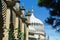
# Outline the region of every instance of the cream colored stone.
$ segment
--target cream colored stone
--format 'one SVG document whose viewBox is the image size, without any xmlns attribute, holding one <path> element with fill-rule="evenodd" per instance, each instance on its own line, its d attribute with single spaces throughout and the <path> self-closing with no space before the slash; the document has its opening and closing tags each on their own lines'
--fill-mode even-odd
<svg viewBox="0 0 60 40">
<path fill-rule="evenodd" d="M 8 40 L 9 34 L 8 35 L 9 31 L 10 19 L 10 9 L 7 9 L 6 16 L 6 25 L 4 29 L 4 35 L 3 40 Z M 6 28 L 6 29 L 5 30 L 5 28 Z"/>
<path fill-rule="evenodd" d="M 18 21 L 19 23 L 18 17 L 16 17 L 15 22 L 14 33 L 15 39 L 18 40 L 17 35 L 18 37 Z"/>
<path fill-rule="evenodd" d="M 28 40 L 28 39 L 29 31 L 28 33 L 29 30 L 26 26 L 26 40 Z"/>
</svg>

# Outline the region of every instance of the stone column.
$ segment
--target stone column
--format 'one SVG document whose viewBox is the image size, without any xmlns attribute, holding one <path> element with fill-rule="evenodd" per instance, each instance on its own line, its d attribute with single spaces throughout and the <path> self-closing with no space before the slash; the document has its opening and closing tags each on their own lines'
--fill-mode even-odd
<svg viewBox="0 0 60 40">
<path fill-rule="evenodd" d="M 0 3 L 0 12 L 1 10 L 0 17 L 0 30 L 1 28 L 0 33 L 0 40 L 1 40 L 6 36 L 2 34 L 6 33 L 5 32 L 4 28 L 6 25 L 6 15 L 7 11 L 6 13 L 7 9 L 7 6 L 5 2 L 3 1 L 5 0 L 1 0 Z M 1 14 L 2 14 L 2 15 L 1 16 Z M 3 38 L 3 36 L 4 36 L 4 37 Z"/>
<path fill-rule="evenodd" d="M 29 30 L 27 26 L 27 24 L 25 24 L 25 31 L 24 29 L 25 33 L 25 40 L 29 40 L 28 34 L 29 36 Z"/>
<path fill-rule="evenodd" d="M 22 19 L 20 19 L 20 29 L 21 33 L 20 31 L 21 35 L 21 40 L 24 40 L 24 22 L 23 24 Z"/>
<path fill-rule="evenodd" d="M 26 40 L 28 40 L 28 38 L 29 32 L 27 31 L 29 31 L 27 26 L 26 29 Z"/>
<path fill-rule="evenodd" d="M 15 22 L 14 33 L 15 39 L 18 40 L 17 35 L 18 37 L 18 24 L 19 22 L 18 17 L 16 17 Z"/>
<path fill-rule="evenodd" d="M 20 30 L 22 33 L 22 19 L 20 19 Z"/>
<path fill-rule="evenodd" d="M 22 21 L 21 33 L 22 36 L 21 39 L 24 40 L 24 23 Z"/>
<path fill-rule="evenodd" d="M 9 34 L 8 35 L 9 31 L 10 19 L 10 9 L 7 9 L 6 16 L 6 26 L 4 28 L 4 35 L 3 40 L 8 40 Z"/>
<path fill-rule="evenodd" d="M 22 21 L 22 25 L 21 32 L 25 33 L 24 32 L 24 23 Z"/>
</svg>

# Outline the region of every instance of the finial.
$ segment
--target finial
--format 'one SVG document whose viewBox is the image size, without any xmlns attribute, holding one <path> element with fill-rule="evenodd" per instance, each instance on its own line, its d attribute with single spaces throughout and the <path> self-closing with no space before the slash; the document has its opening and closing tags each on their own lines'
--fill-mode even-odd
<svg viewBox="0 0 60 40">
<path fill-rule="evenodd" d="M 30 9 L 28 9 L 27 12 L 28 14 L 31 13 Z"/>
<path fill-rule="evenodd" d="M 22 8 L 24 8 L 24 2 L 22 5 Z"/>
<path fill-rule="evenodd" d="M 21 5 L 24 6 L 24 3 Z"/>
<path fill-rule="evenodd" d="M 25 10 L 24 6 L 24 2 L 21 8 L 21 10 Z"/>
<path fill-rule="evenodd" d="M 32 7 L 32 14 L 34 12 L 33 5 Z"/>
<path fill-rule="evenodd" d="M 31 12 L 29 8 L 26 13 L 26 16 L 30 16 L 31 14 L 30 15 Z"/>
</svg>

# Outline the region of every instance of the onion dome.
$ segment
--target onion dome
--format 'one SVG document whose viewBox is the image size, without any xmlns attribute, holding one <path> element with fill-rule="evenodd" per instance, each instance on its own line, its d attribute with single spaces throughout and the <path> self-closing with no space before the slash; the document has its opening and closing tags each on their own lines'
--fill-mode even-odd
<svg viewBox="0 0 60 40">
<path fill-rule="evenodd" d="M 32 9 L 32 15 L 31 13 L 29 24 L 30 22 L 29 28 L 29 32 L 41 34 L 44 34 L 44 25 L 42 21 L 34 16 L 33 12 L 35 11 Z"/>
<path fill-rule="evenodd" d="M 35 17 L 33 13 L 32 14 L 30 18 L 30 23 L 38 23 L 43 24 L 43 22 L 39 19 Z"/>
</svg>

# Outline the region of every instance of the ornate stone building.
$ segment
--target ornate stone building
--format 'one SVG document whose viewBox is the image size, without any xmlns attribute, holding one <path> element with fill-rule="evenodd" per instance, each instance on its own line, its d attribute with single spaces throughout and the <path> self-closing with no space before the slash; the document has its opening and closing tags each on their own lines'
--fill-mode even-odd
<svg viewBox="0 0 60 40">
<path fill-rule="evenodd" d="M 42 21 L 38 19 L 34 16 L 34 10 L 32 8 L 32 12 L 30 13 L 32 13 L 29 20 L 31 21 L 29 21 L 30 25 L 28 26 L 29 28 L 29 35 L 28 36 L 29 40 L 46 40 L 46 35 L 44 31 L 44 25 Z"/>
<path fill-rule="evenodd" d="M 26 36 L 27 38 L 27 33 L 25 32 L 29 32 L 26 30 L 28 30 L 27 26 L 28 26 L 27 18 L 24 17 L 24 9 L 25 11 L 24 6 L 20 7 L 19 3 L 21 2 L 18 0 L 0 0 L 0 5 L 1 3 L 0 8 L 0 20 L 1 18 L 0 23 L 0 40 L 22 40 L 26 39 L 27 40 Z M 26 37 L 24 39 L 24 34 Z"/>
<path fill-rule="evenodd" d="M 31 40 L 29 39 L 30 37 L 29 37 L 30 34 L 29 33 L 30 33 L 29 25 L 33 24 L 33 23 L 30 23 L 31 19 L 32 16 L 31 16 L 31 11 L 29 10 L 26 12 L 26 15 L 23 14 L 25 13 L 25 8 L 24 8 L 24 5 L 22 7 L 20 6 L 20 1 L 19 0 L 0 0 L 0 40 Z M 43 24 L 41 24 L 42 25 L 42 31 L 43 32 L 42 35 L 46 35 L 44 34 L 44 30 L 43 30 Z M 35 34 L 41 35 L 39 33 L 34 33 Z M 32 13 L 33 13 L 33 10 L 32 10 Z M 33 14 L 32 15 L 33 15 Z M 30 16 L 31 16 L 31 17 Z M 39 24 L 40 25 L 40 24 Z M 36 31 L 37 32 L 37 31 Z"/>
</svg>

